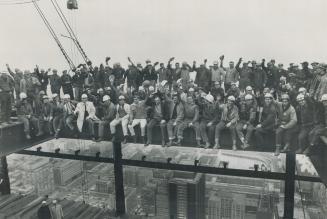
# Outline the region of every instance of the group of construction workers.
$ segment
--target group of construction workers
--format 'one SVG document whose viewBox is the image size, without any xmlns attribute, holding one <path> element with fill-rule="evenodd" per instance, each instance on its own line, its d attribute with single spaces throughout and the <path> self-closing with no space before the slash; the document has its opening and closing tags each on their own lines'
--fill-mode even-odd
<svg viewBox="0 0 327 219">
<path fill-rule="evenodd" d="M 82 133 L 88 132 L 93 141 L 101 141 L 109 135 L 115 137 L 116 129 L 120 124 L 124 136 L 123 143 L 142 141 L 146 146 L 153 143 L 153 131 L 156 126 L 160 127 L 162 146 L 182 145 L 185 130 L 189 128 L 194 130 L 197 147 L 220 149 L 223 138 L 231 138 L 231 146 L 233 150 L 244 149 L 254 145 L 264 148 L 266 136 L 275 133 L 275 156 L 282 151 L 295 150 L 299 153 L 310 153 L 311 148 L 319 143 L 321 136 L 327 135 L 327 83 L 326 64 L 314 62 L 310 64 L 306 62 L 301 63 L 301 68 L 292 62 L 286 70 L 282 64 L 275 65 L 275 60 L 245 61 L 241 58 L 235 63 L 231 60 L 228 67 L 224 67 L 224 56 L 221 56 L 209 67 L 206 59 L 198 67 L 195 61 L 190 65 L 186 62 L 172 64 L 174 58 L 169 59 L 168 64 L 146 60 L 144 68 L 140 62 L 136 64 L 128 57 L 129 66 L 126 70 L 118 63 L 110 66 L 110 56 L 105 59 L 105 65 L 95 66 L 91 63 L 81 64 L 71 71 L 64 70 L 59 76 L 57 69 L 42 70 L 37 65 L 33 72 L 16 69 L 13 72 L 7 64 L 8 73 L 0 73 L 0 120 L 2 124 L 12 123 L 11 116 L 16 116 L 24 125 L 24 129 L 27 139 L 31 139 L 31 129 L 37 137 L 49 132 L 57 138 L 66 130 L 73 136 L 77 137 Z M 291 148 L 294 140 L 298 142 L 298 148 Z M 140 134 L 134 130 L 136 126 L 140 126 Z"/>
</svg>

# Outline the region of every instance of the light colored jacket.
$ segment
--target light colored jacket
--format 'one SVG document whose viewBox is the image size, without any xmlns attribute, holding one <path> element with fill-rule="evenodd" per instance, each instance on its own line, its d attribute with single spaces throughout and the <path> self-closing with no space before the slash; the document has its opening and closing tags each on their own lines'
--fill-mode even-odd
<svg viewBox="0 0 327 219">
<path fill-rule="evenodd" d="M 62 219 L 64 218 L 63 211 L 61 205 L 57 204 L 51 207 L 51 214 L 53 219 Z"/>
<path fill-rule="evenodd" d="M 96 110 L 92 102 L 88 101 L 84 103 L 86 104 L 82 103 L 84 102 L 79 102 L 76 107 L 74 113 L 74 114 L 78 114 L 77 122 L 77 126 L 80 132 L 82 132 L 83 125 L 84 121 L 85 109 L 85 104 L 86 106 L 86 110 L 88 113 L 89 114 L 87 118 L 85 119 L 99 120 L 95 115 Z"/>
</svg>

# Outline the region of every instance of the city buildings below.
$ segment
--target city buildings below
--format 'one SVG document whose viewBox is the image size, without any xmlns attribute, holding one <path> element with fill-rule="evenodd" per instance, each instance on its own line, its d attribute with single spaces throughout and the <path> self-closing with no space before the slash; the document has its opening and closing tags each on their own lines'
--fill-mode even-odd
<svg viewBox="0 0 327 219">
<path fill-rule="evenodd" d="M 68 160 L 63 160 L 60 162 L 56 162 L 54 165 L 53 169 L 54 179 L 55 185 L 60 186 L 64 186 L 71 182 L 82 174 L 83 167 L 80 161 Z"/>
</svg>

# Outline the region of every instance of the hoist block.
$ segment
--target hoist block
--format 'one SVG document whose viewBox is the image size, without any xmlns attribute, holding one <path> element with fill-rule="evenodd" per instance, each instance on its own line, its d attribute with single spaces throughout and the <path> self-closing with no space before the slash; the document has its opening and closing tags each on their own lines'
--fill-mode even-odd
<svg viewBox="0 0 327 219">
<path fill-rule="evenodd" d="M 67 3 L 67 8 L 71 10 L 76 9 L 78 9 L 78 5 L 77 0 L 68 0 Z"/>
</svg>

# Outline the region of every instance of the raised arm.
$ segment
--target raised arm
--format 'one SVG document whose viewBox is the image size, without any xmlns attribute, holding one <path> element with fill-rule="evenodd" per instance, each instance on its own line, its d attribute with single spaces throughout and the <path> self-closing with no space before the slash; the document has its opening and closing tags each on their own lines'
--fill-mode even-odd
<svg viewBox="0 0 327 219">
<path fill-rule="evenodd" d="M 167 66 L 168 69 L 171 69 L 171 62 L 176 58 L 173 57 L 169 59 Z"/>
<path fill-rule="evenodd" d="M 242 61 L 242 57 L 241 59 L 240 57 L 236 65 L 236 70 L 239 72 L 241 72 L 240 65 Z"/>
<path fill-rule="evenodd" d="M 9 64 L 6 64 L 7 69 L 11 76 L 14 77 L 15 73 L 10 69 Z"/>
</svg>

